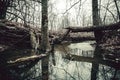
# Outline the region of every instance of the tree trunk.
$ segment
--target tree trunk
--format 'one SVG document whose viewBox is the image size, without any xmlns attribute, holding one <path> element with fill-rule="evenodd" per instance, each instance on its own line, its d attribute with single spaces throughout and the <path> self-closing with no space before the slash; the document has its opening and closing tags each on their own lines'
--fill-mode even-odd
<svg viewBox="0 0 120 80">
<path fill-rule="evenodd" d="M 99 18 L 98 11 L 99 13 L 98 6 L 98 0 L 92 0 L 92 11 L 93 23 L 94 26 L 99 25 Z M 102 38 L 102 36 L 103 36 L 101 31 L 98 30 L 94 32 L 94 33 L 96 40 L 97 43 L 101 43 L 100 42 Z"/>
<path fill-rule="evenodd" d="M 41 50 L 45 52 L 46 52 L 48 41 L 48 15 L 47 6 L 48 8 L 47 4 L 48 0 L 42 0 L 42 21 L 41 34 Z"/>
<path fill-rule="evenodd" d="M 13 1 L 11 0 L 0 0 L 0 19 L 5 19 L 6 18 L 6 14 L 7 8 L 11 5 L 9 4 Z"/>
<path fill-rule="evenodd" d="M 99 63 L 97 62 L 92 62 L 91 75 L 91 80 L 97 80 L 98 76 L 99 68 Z M 101 60 L 102 56 L 101 52 L 102 53 L 101 47 L 97 45 L 94 52 L 94 59 L 98 60 L 96 59 Z"/>
<path fill-rule="evenodd" d="M 98 8 L 98 0 L 92 0 L 92 10 L 93 24 L 94 26 L 99 25 L 99 21 Z M 99 64 L 98 63 L 94 63 L 93 61 L 91 71 L 91 80 L 96 80 L 97 78 L 99 68 Z M 102 38 L 102 36 L 101 31 L 97 30 L 98 31 L 94 31 L 94 33 L 96 40 L 97 43 L 101 43 L 100 42 Z M 94 58 L 96 53 L 97 54 L 95 50 L 94 54 Z"/>
<path fill-rule="evenodd" d="M 41 34 L 41 46 L 40 44 L 41 48 L 40 46 L 41 51 L 45 54 L 48 47 L 48 0 L 41 0 L 42 2 L 42 21 Z M 45 57 L 47 58 L 42 59 L 41 65 L 42 67 L 42 80 L 48 80 L 49 76 L 48 71 L 49 73 L 48 67 L 49 63 L 48 65 L 49 61 L 49 56 Z"/>
<path fill-rule="evenodd" d="M 120 12 L 118 7 L 117 2 L 118 1 L 114 0 L 117 11 L 118 17 L 120 22 Z"/>
<path fill-rule="evenodd" d="M 67 28 L 64 29 L 72 30 L 70 31 L 72 32 L 90 32 L 94 31 L 92 32 L 96 31 L 97 34 L 97 31 L 102 31 L 111 30 L 115 30 L 120 29 L 120 22 L 117 23 L 108 25 L 102 25 L 92 26 L 88 26 L 84 27 L 86 26 L 82 27 L 77 27 L 79 26 L 75 27 L 77 26 L 71 26 Z"/>
</svg>

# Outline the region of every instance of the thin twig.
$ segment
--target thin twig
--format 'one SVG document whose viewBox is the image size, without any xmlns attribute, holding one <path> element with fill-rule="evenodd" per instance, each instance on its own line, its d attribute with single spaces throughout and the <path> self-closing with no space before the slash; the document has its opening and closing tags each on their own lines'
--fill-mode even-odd
<svg viewBox="0 0 120 80">
<path fill-rule="evenodd" d="M 62 14 L 65 14 L 67 12 L 77 4 L 81 1 L 80 0 L 76 2 L 69 8 Z"/>
</svg>

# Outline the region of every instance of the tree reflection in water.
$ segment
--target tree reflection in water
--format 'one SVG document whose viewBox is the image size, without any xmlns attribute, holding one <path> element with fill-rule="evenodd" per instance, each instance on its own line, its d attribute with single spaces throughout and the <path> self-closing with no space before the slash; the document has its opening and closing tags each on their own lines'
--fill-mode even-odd
<svg viewBox="0 0 120 80">
<path fill-rule="evenodd" d="M 120 70 L 119 72 L 120 66 L 120 62 L 115 60 L 111 60 L 111 59 L 105 57 L 106 54 L 104 50 L 100 48 L 97 44 L 95 48 L 90 45 L 89 43 L 85 42 L 84 47 L 87 46 L 85 50 L 82 48 L 80 47 L 84 44 L 75 44 L 71 46 L 72 45 L 59 45 L 55 47 L 55 52 L 51 54 L 50 53 L 49 60 L 49 79 L 52 80 L 91 80 L 120 80 Z M 12 67 L 9 68 L 9 72 L 12 74 L 9 76 L 14 77 L 18 80 L 41 80 L 41 60 L 37 60 L 28 64 Z M 8 70 L 5 72 L 8 73 Z"/>
</svg>

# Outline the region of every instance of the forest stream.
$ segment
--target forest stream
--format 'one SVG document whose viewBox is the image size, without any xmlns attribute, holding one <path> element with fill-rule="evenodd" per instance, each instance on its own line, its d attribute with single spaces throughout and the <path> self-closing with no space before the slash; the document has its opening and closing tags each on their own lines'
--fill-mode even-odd
<svg viewBox="0 0 120 80">
<path fill-rule="evenodd" d="M 90 42 L 90 41 L 88 42 L 77 43 L 67 44 L 55 45 L 55 51 L 49 55 L 49 80 L 92 80 L 90 79 L 95 80 L 120 80 L 120 73 L 119 69 L 120 69 L 119 63 L 119 59 L 113 59 L 106 57 L 105 58 L 106 53 L 104 53 L 104 51 L 100 49 L 101 48 L 94 43 L 96 42 Z M 23 65 L 15 66 L 10 67 L 12 66 L 5 67 L 5 65 L 2 65 L 4 66 L 0 68 L 0 80 L 41 80 L 41 60 L 37 60 L 27 64 L 27 63 Z M 16 50 L 6 51 L 4 56 L 1 57 L 1 62 L 3 62 L 13 59 L 17 57 L 28 56 L 33 55 L 35 54 L 31 53 L 30 54 L 31 50 L 26 49 L 24 50 Z M 7 60 L 3 57 L 8 54 L 12 54 L 8 56 Z"/>
<path fill-rule="evenodd" d="M 0 80 L 120 80 L 120 0 L 0 0 Z"/>
</svg>

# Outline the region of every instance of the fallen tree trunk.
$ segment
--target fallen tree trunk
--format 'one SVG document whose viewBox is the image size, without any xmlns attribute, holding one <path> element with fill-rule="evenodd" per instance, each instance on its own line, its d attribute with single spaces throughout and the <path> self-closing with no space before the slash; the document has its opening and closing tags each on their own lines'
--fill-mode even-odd
<svg viewBox="0 0 120 80">
<path fill-rule="evenodd" d="M 3 51 L 5 51 L 3 50 L 11 47 L 14 48 L 12 47 L 19 48 L 32 48 L 30 41 L 30 30 L 31 28 L 34 34 L 35 32 L 35 34 L 39 40 L 39 44 L 40 43 L 41 35 L 41 31 L 40 31 L 41 29 L 37 27 L 33 27 L 29 25 L 25 26 L 23 24 L 15 22 L 10 22 L 6 20 L 0 20 L 0 52 Z M 78 28 L 74 28 L 70 27 L 65 29 L 69 29 L 68 32 L 63 31 L 65 32 L 60 31 L 62 32 L 53 32 L 49 31 L 49 40 L 51 43 L 52 38 L 55 42 L 55 44 L 58 44 L 62 42 L 62 41 L 77 42 L 89 40 L 95 40 L 94 36 L 90 34 L 91 35 L 86 37 L 86 35 L 84 36 L 80 36 L 75 34 L 70 36 L 68 36 L 70 32 L 86 32 L 86 31 L 88 32 L 98 30 L 106 30 L 119 29 L 120 27 L 120 23 L 117 23 L 113 24 L 105 26 L 90 27 Z M 84 34 L 82 33 L 78 33 L 82 35 Z M 72 31 L 69 31 L 70 30 Z M 2 46 L 4 47 L 1 47 Z"/>
<path fill-rule="evenodd" d="M 33 27 L 28 25 L 29 26 L 24 26 L 23 24 L 14 22 L 10 22 L 6 20 L 1 20 L 0 23 L 0 44 L 1 46 L 4 45 L 2 46 L 4 47 L 0 47 L 0 51 L 4 51 L 4 49 L 6 49 L 10 47 L 21 48 L 32 48 L 30 41 L 31 43 L 30 35 L 31 37 L 30 32 L 31 28 L 32 30 L 32 31 L 39 40 L 40 42 L 41 36 L 41 31 L 40 31 L 41 29 L 37 27 Z M 75 37 L 69 36 L 66 38 L 65 39 L 66 35 L 65 36 L 63 31 L 63 33 L 59 32 L 53 32 L 49 31 L 49 39 L 50 37 L 49 41 L 51 41 L 51 37 L 52 39 L 54 35 L 54 40 L 56 44 L 62 43 L 59 41 L 61 38 L 62 36 L 62 41 L 74 41 L 72 42 L 91 39 L 93 38 L 86 38 L 88 37 L 84 38 L 86 37 L 77 36 Z"/>
<path fill-rule="evenodd" d="M 64 41 L 75 42 L 89 41 L 90 40 L 91 41 L 95 41 L 95 37 L 91 36 L 84 37 L 78 36 L 74 37 L 66 37 L 66 39 L 64 39 Z"/>
<path fill-rule="evenodd" d="M 79 56 L 77 55 L 69 54 L 64 57 L 64 58 L 69 60 L 74 61 L 87 62 L 92 63 L 92 62 L 100 64 L 107 65 L 113 67 L 117 69 L 120 69 L 120 67 L 117 65 L 120 65 L 120 62 L 117 63 L 117 62 L 110 60 L 112 61 L 108 60 L 98 59 L 90 57 Z"/>
<path fill-rule="evenodd" d="M 41 33 L 40 29 L 32 27 L 28 25 L 29 26 L 24 26 L 23 24 L 14 22 L 10 22 L 6 20 L 1 20 L 0 23 L 0 45 L 4 45 L 10 47 L 14 47 L 14 45 L 17 49 L 17 47 L 21 48 L 19 47 L 23 48 L 21 47 L 27 48 L 31 48 L 30 39 L 30 32 L 29 32 L 31 28 L 34 32 L 35 33 L 37 33 L 35 34 L 40 36 L 40 31 Z"/>
<path fill-rule="evenodd" d="M 99 31 L 112 30 L 120 29 L 120 22 L 119 22 L 117 23 L 116 23 L 108 25 L 95 26 L 83 27 L 74 27 L 71 26 L 67 28 L 64 28 L 72 31 L 70 32 L 86 32 Z"/>
</svg>

